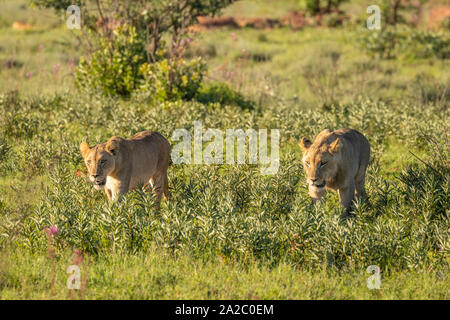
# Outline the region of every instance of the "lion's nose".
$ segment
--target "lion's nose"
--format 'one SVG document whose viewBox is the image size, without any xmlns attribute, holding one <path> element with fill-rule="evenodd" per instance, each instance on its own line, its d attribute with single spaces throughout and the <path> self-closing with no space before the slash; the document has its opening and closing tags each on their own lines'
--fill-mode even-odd
<svg viewBox="0 0 450 320">
<path fill-rule="evenodd" d="M 97 173 L 96 175 L 92 175 L 93 179 L 94 178 L 100 177 L 99 176 Z"/>
</svg>

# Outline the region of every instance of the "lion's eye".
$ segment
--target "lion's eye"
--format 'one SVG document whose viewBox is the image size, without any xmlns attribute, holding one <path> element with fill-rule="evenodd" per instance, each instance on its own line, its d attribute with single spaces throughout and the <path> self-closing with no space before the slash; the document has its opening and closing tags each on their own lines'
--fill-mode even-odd
<svg viewBox="0 0 450 320">
<path fill-rule="evenodd" d="M 87 163 L 89 165 L 93 164 L 92 163 L 91 160 L 88 160 Z"/>
<path fill-rule="evenodd" d="M 101 160 L 100 163 L 102 165 L 106 163 L 106 160 Z"/>
<path fill-rule="evenodd" d="M 324 161 L 320 163 L 320 165 L 321 167 L 326 165 L 328 162 L 326 161 Z"/>
<path fill-rule="evenodd" d="M 308 161 L 305 162 L 306 166 L 310 167 L 308 166 L 310 166 L 310 162 Z"/>
</svg>

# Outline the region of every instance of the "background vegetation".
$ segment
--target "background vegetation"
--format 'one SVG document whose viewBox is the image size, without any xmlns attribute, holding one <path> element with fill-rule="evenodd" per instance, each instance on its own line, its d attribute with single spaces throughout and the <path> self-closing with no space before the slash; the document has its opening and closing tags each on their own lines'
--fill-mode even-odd
<svg viewBox="0 0 450 320">
<path fill-rule="evenodd" d="M 117 26 L 111 39 L 94 27 L 91 36 L 66 29 L 63 17 L 50 9 L 30 7 L 23 1 L 0 1 L 0 299 L 156 298 L 295 299 L 386 299 L 449 298 L 449 176 L 449 31 L 440 25 L 438 29 L 429 29 L 425 18 L 414 25 L 408 22 L 408 11 L 400 11 L 405 19 L 384 24 L 381 31 L 365 31 L 366 1 L 343 1 L 338 6 L 349 18 L 332 27 L 314 21 L 296 31 L 287 26 L 268 28 L 226 26 L 197 33 L 186 27 L 175 42 L 170 35 L 161 37 L 162 48 L 157 59 L 148 61 L 146 39 L 142 39 L 138 23 Z M 85 178 L 85 168 L 78 150 L 79 142 L 101 143 L 113 135 L 127 137 L 149 128 L 169 137 L 175 128 L 193 129 L 194 120 L 201 120 L 204 128 L 276 128 L 281 130 L 280 170 L 275 176 L 262 176 L 256 165 L 172 165 L 168 171 L 172 200 L 163 203 L 160 213 L 154 210 L 152 196 L 144 189 L 130 192 L 121 203 L 110 204 L 102 193 L 95 191 Z M 313 207 L 308 197 L 297 142 L 304 135 L 312 137 L 325 128 L 335 129 L 348 126 L 364 133 L 373 145 L 367 181 L 370 203 L 355 203 L 352 219 L 341 221 L 337 195 L 329 192 L 323 204 Z M 224 16 L 279 19 L 295 9 L 305 10 L 305 18 L 318 22 L 316 12 L 308 12 L 303 1 L 239 1 L 223 9 Z M 66 266 L 76 263 L 82 268 L 82 290 L 68 291 Z M 383 273 L 380 291 L 366 288 L 367 266 L 379 265 Z M 108 40 L 114 42 L 113 60 L 101 51 L 109 50 Z M 89 39 L 97 41 L 95 50 L 87 50 L 84 42 Z M 424 5 L 424 15 L 435 8 Z M 57 232 L 51 233 L 49 226 L 57 226 Z"/>
</svg>

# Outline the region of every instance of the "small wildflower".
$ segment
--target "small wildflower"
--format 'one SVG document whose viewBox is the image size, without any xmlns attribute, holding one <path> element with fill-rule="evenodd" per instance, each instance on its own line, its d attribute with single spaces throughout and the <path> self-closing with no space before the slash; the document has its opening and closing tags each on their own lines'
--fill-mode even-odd
<svg viewBox="0 0 450 320">
<path fill-rule="evenodd" d="M 27 72 L 25 76 L 27 77 L 25 78 L 31 79 L 32 77 L 32 73 L 31 72 Z"/>
<path fill-rule="evenodd" d="M 44 228 L 44 232 L 49 236 L 54 236 L 59 233 L 59 229 L 54 225 L 52 225 L 52 226 Z"/>
<path fill-rule="evenodd" d="M 74 62 L 73 58 L 69 58 L 68 61 L 68 63 L 70 67 L 72 74 L 74 71 Z"/>
<path fill-rule="evenodd" d="M 53 65 L 53 75 L 56 77 L 60 67 L 60 66 L 59 62 L 58 64 Z"/>
<path fill-rule="evenodd" d="M 55 235 L 59 233 L 59 229 L 55 226 L 54 225 L 50 227 L 50 230 L 53 235 Z"/>
<path fill-rule="evenodd" d="M 38 48 L 39 52 L 43 50 L 44 49 L 44 45 L 42 44 L 40 44 Z"/>
<path fill-rule="evenodd" d="M 233 41 L 237 41 L 237 37 L 235 33 L 231 33 L 231 37 Z"/>
</svg>

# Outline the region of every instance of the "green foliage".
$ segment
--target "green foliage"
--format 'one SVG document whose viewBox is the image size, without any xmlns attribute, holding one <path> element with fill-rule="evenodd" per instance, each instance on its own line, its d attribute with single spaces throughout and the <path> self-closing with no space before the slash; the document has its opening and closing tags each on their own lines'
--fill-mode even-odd
<svg viewBox="0 0 450 320">
<path fill-rule="evenodd" d="M 227 105 L 237 106 L 243 109 L 254 109 L 254 102 L 248 99 L 238 92 L 229 87 L 226 83 L 215 81 L 207 84 L 203 84 L 200 88 L 197 94 L 196 99 L 198 101 L 205 104 L 215 103 L 219 103 L 223 106 L 229 106 Z"/>
<path fill-rule="evenodd" d="M 450 52 L 448 48 L 450 47 L 450 39 L 448 34 L 437 32 L 399 27 L 387 27 L 380 31 L 370 30 L 365 30 L 361 31 L 358 40 L 362 48 L 369 54 L 376 55 L 382 59 L 390 59 L 398 56 L 402 56 L 408 58 L 433 58 L 446 59 L 450 58 Z"/>
<path fill-rule="evenodd" d="M 369 59 L 354 47 L 354 33 L 351 29 L 309 28 L 300 33 L 282 29 L 267 31 L 249 29 L 235 30 L 238 41 L 232 41 L 229 30 L 206 31 L 188 50 L 190 59 L 200 54 L 208 58 L 209 72 L 216 80 L 235 72 L 238 85 L 228 86 L 220 82 L 202 82 L 192 100 L 159 101 L 150 109 L 132 93 L 129 99 L 73 92 L 72 77 L 46 77 L 53 63 L 61 63 L 61 71 L 70 70 L 66 63 L 68 55 L 77 61 L 76 39 L 60 28 L 29 33 L 3 31 L 0 51 L 2 62 L 10 58 L 10 48 L 18 48 L 13 68 L 2 68 L 2 89 L 20 89 L 0 95 L 0 299 L 67 299 L 67 265 L 72 263 L 72 249 L 82 249 L 86 265 L 82 266 L 82 277 L 87 276 L 87 291 L 73 296 L 88 299 L 160 299 L 164 298 L 275 299 L 352 299 L 429 298 L 448 299 L 449 164 L 447 135 L 449 119 L 447 66 L 443 60 L 411 61 Z M 141 189 L 130 192 L 120 203 L 110 204 L 102 193 L 94 190 L 83 174 L 85 167 L 77 145 L 86 139 L 92 145 L 105 141 L 113 135 L 129 137 L 142 130 L 156 130 L 169 138 L 175 128 L 192 130 L 194 120 L 201 120 L 205 128 L 277 128 L 281 130 L 281 168 L 275 176 L 261 176 L 258 166 L 242 165 L 193 166 L 172 164 L 169 170 L 169 185 L 172 197 L 157 213 L 151 194 Z M 324 128 L 334 128 L 351 127 L 364 133 L 371 142 L 372 152 L 366 185 L 370 202 L 355 202 L 352 218 L 342 221 L 337 194 L 329 192 L 321 205 L 312 206 L 307 191 L 297 143 L 301 136 L 313 137 Z M 370 263 L 382 266 L 382 290 L 367 290 L 365 270 Z M 48 256 L 50 243 L 42 229 L 53 223 L 61 230 L 54 240 L 55 259 Z M 150 62 L 170 61 L 170 46 L 162 45 Z M 250 94 L 255 101 L 273 89 L 273 96 L 253 110 Z M 325 102 L 326 108 L 316 108 L 316 101 L 308 99 L 308 89 Z M 396 44 L 391 56 L 406 57 L 402 50 L 403 40 Z M 246 48 L 250 64 L 233 59 Z M 284 6 L 278 2 L 264 1 L 264 10 L 270 14 L 273 6 Z M 130 23 L 136 28 L 139 42 L 145 33 L 143 25 Z M 319 89 L 307 86 L 312 76 Z M 149 5 L 170 3 L 166 1 L 148 1 Z M 32 80 L 23 76 L 30 69 L 33 73 Z M 147 11 L 145 19 L 153 19 L 153 11 Z M 262 55 L 268 55 L 264 63 L 256 63 Z M 372 87 L 371 95 L 363 89 L 365 85 Z M 144 83 L 149 91 L 155 90 L 149 83 Z M 171 39 L 171 34 L 164 34 L 163 39 Z M 147 64 L 147 49 L 143 55 Z M 89 24 L 95 28 L 96 19 Z"/>
<path fill-rule="evenodd" d="M 76 73 L 77 78 L 76 83 L 80 87 L 99 90 L 105 94 L 110 95 L 118 95 L 129 96 L 136 87 L 140 79 L 139 70 L 140 66 L 147 61 L 145 54 L 145 42 L 138 34 L 134 26 L 124 26 L 115 30 L 114 35 L 114 43 L 110 43 L 106 38 L 100 38 L 100 48 L 87 59 L 82 57 Z"/>
<path fill-rule="evenodd" d="M 299 0 L 300 7 L 308 11 L 309 13 L 314 14 L 325 13 L 329 13 L 333 11 L 337 11 L 342 3 L 343 3 L 349 0 Z"/>
<path fill-rule="evenodd" d="M 387 28 L 381 31 L 365 30 L 362 31 L 358 40 L 363 50 L 370 54 L 375 55 L 382 59 L 391 59 L 395 54 L 395 50 L 397 47 L 399 40 L 399 35 L 394 28 Z"/>
<path fill-rule="evenodd" d="M 432 265 L 437 271 L 448 267 L 445 259 L 448 218 L 448 163 L 430 156 L 434 170 L 419 164 L 405 170 L 396 181 L 387 180 L 380 172 L 380 152 L 388 136 L 410 146 L 427 143 L 418 141 L 417 131 L 438 138 L 448 117 L 442 109 L 438 115 L 434 107 L 386 105 L 382 103 L 363 102 L 349 106 L 331 106 L 329 111 L 294 109 L 280 105 L 271 107 L 260 114 L 231 106 L 224 108 L 205 108 L 198 102 L 174 101 L 148 108 L 108 98 L 62 96 L 43 100 L 23 100 L 19 97 L 14 98 L 16 112 L 24 117 L 24 123 L 39 113 L 47 118 L 37 123 L 40 134 L 14 143 L 15 153 L 8 152 L 1 165 L 9 171 L 20 170 L 29 175 L 47 173 L 52 180 L 37 206 L 21 211 L 21 215 L 7 208 L 0 218 L 0 224 L 5 227 L 0 236 L 0 246 L 11 245 L 35 252 L 45 252 L 48 243 L 42 228 L 52 225 L 58 226 L 60 232 L 55 239 L 58 250 L 77 248 L 98 257 L 113 253 L 134 254 L 147 251 L 156 246 L 172 253 L 188 253 L 199 259 L 219 257 L 244 263 L 255 260 L 275 265 L 283 262 L 300 267 L 313 268 L 325 265 L 340 269 L 360 269 L 374 263 L 386 270 L 423 269 Z M 369 170 L 367 186 L 371 204 L 356 202 L 352 219 L 341 221 L 337 195 L 329 194 L 322 205 L 311 206 L 301 167 L 300 156 L 281 150 L 280 172 L 272 176 L 261 176 L 257 166 L 245 165 L 234 166 L 224 165 L 199 166 L 171 165 L 169 176 L 172 199 L 163 203 L 160 213 L 155 212 L 152 195 L 141 189 L 128 193 L 121 202 L 111 204 L 84 179 L 75 174 L 75 170 L 85 170 L 77 146 L 87 133 L 92 144 L 106 140 L 112 134 L 126 137 L 142 130 L 155 128 L 167 137 L 176 128 L 192 128 L 193 120 L 202 120 L 205 127 L 215 128 L 244 127 L 281 128 L 281 144 L 293 147 L 289 142 L 305 135 L 312 136 L 324 128 L 352 127 L 365 133 L 373 145 L 373 162 Z M 35 160 L 36 172 L 23 170 Z M 16 136 L 7 136 L 10 145 Z M 2 96 L 3 103 L 9 99 Z M 54 128 L 59 128 L 57 137 Z"/>
<path fill-rule="evenodd" d="M 414 29 L 410 32 L 406 32 L 403 37 L 400 50 L 404 52 L 406 57 L 413 58 L 429 58 L 450 59 L 450 37 L 448 34 L 441 32 L 435 32 L 424 30 Z"/>
<path fill-rule="evenodd" d="M 182 59 L 177 59 L 173 60 L 165 59 L 152 64 L 145 63 L 139 68 L 139 73 L 142 78 L 139 85 L 139 94 L 157 101 L 174 100 L 180 99 L 187 100 L 191 100 L 196 94 L 202 82 L 204 74 L 206 70 L 206 65 L 200 57 L 189 61 Z"/>
<path fill-rule="evenodd" d="M 92 34 L 85 39 L 91 47 L 93 38 L 98 38 L 98 44 L 90 57 L 80 59 L 80 65 L 77 70 L 77 86 L 101 91 L 107 95 L 129 96 L 140 81 L 156 80 L 155 88 L 150 88 L 147 82 L 147 90 L 157 95 L 153 98 L 157 100 L 166 98 L 171 99 L 181 98 L 190 99 L 194 96 L 202 77 L 203 64 L 196 62 L 186 63 L 180 59 L 181 39 L 186 33 L 189 26 L 197 22 L 197 17 L 217 14 L 224 7 L 233 2 L 232 0 L 221 1 L 211 0 L 188 0 L 183 2 L 172 0 L 168 1 L 152 0 L 137 3 L 133 1 L 122 1 L 112 5 L 107 1 L 86 1 L 86 7 L 90 4 L 95 10 L 85 10 L 84 5 L 82 15 L 83 21 L 82 25 L 88 27 Z M 34 4 L 43 7 L 59 10 L 64 9 L 65 2 L 50 0 L 35 0 Z M 165 42 L 167 38 L 171 39 L 167 47 Z M 173 68 L 182 68 L 179 72 Z M 152 68 L 147 65 L 155 63 Z"/>
<path fill-rule="evenodd" d="M 427 0 L 410 1 L 394 0 L 382 0 L 379 4 L 381 8 L 381 15 L 383 19 L 383 23 L 390 25 L 404 24 L 408 22 L 406 16 L 409 12 L 410 15 L 414 10 L 416 15 L 420 15 L 423 9 L 423 5 L 429 1 Z"/>
<path fill-rule="evenodd" d="M 440 81 L 433 76 L 428 73 L 420 73 L 416 75 L 416 76 L 412 84 L 411 89 L 411 96 L 422 105 L 428 105 L 433 104 L 439 109 L 444 110 L 450 108 L 450 80 L 444 81 Z"/>
<path fill-rule="evenodd" d="M 73 1 L 69 0 L 30 0 L 29 3 L 35 6 L 48 8 L 52 8 L 56 10 L 65 11 L 70 5 L 75 4 Z M 81 0 L 82 1 L 77 1 L 77 5 L 84 5 L 87 3 L 85 2 Z"/>
<path fill-rule="evenodd" d="M 338 300 L 361 299 L 448 299 L 448 276 L 440 272 L 394 272 L 382 273 L 382 283 L 381 290 L 369 290 L 366 285 L 368 275 L 365 269 L 354 272 L 328 269 L 309 270 L 282 263 L 274 268 L 253 261 L 247 265 L 223 258 L 198 260 L 186 253 L 174 255 L 169 254 L 162 249 L 156 247 L 143 254 L 127 255 L 111 254 L 93 259 L 87 255 L 81 265 L 82 288 L 73 295 L 72 299 L 96 300 L 125 299 L 137 300 L 158 299 L 260 299 L 334 299 Z M 44 254 L 31 253 L 27 250 L 0 251 L 0 300 L 17 299 L 68 299 L 66 266 L 74 258 L 71 251 L 57 251 L 56 259 L 50 259 Z M 82 286 L 87 279 L 87 287 Z"/>
<path fill-rule="evenodd" d="M 338 69 L 339 71 L 339 61 L 342 53 L 338 50 L 329 48 L 328 50 L 321 50 L 304 65 L 303 74 L 311 91 L 312 91 L 319 100 L 322 106 L 326 106 L 337 102 L 336 91 L 339 84 Z"/>
</svg>

